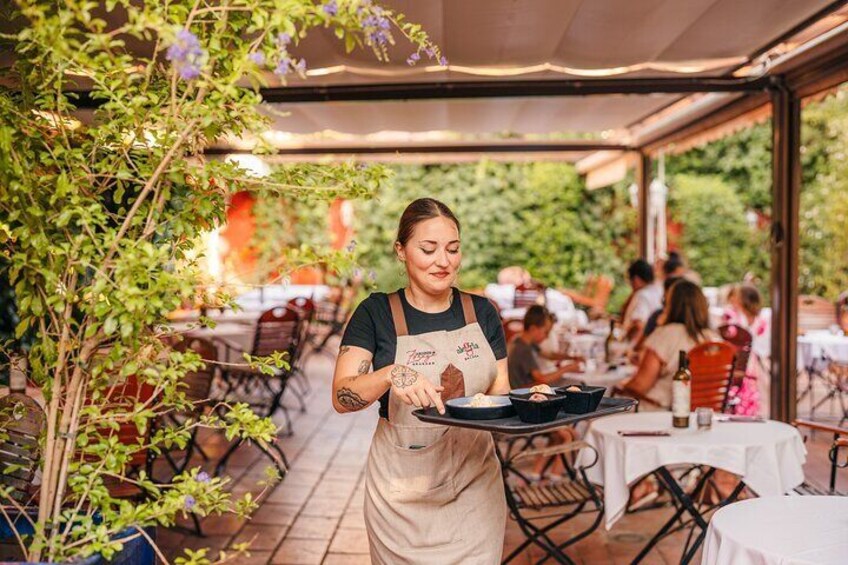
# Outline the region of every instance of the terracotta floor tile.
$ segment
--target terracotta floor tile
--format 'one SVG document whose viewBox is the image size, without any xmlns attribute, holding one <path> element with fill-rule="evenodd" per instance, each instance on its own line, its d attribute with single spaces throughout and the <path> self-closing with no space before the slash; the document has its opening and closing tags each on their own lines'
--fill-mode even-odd
<svg viewBox="0 0 848 565">
<path fill-rule="evenodd" d="M 318 565 L 322 563 L 325 554 L 330 540 L 292 539 L 286 539 L 271 559 L 272 565 Z"/>
<path fill-rule="evenodd" d="M 322 498 L 312 497 L 302 509 L 303 515 L 312 516 L 339 518 L 344 514 L 346 504 L 342 500 L 330 498 Z"/>
<path fill-rule="evenodd" d="M 339 529 L 336 533 L 330 545 L 330 552 L 344 554 L 361 554 L 369 551 L 368 539 L 365 531 L 357 529 Z"/>
<path fill-rule="evenodd" d="M 322 565 L 371 565 L 371 560 L 369 554 L 338 554 L 328 553 Z"/>
<path fill-rule="evenodd" d="M 290 526 L 294 520 L 294 518 L 298 512 L 299 507 L 290 505 L 265 503 L 252 514 L 250 522 L 253 524 L 260 524 L 284 526 Z"/>
<path fill-rule="evenodd" d="M 339 518 L 331 518 L 301 515 L 295 521 L 288 533 L 289 538 L 316 539 L 331 540 L 339 524 Z"/>
<path fill-rule="evenodd" d="M 308 499 L 313 488 L 311 485 L 304 485 L 290 484 L 285 481 L 282 484 L 278 485 L 268 498 L 268 503 L 281 503 L 300 506 L 304 504 Z"/>
<path fill-rule="evenodd" d="M 275 550 L 284 537 L 287 535 L 288 528 L 284 526 L 253 524 L 249 523 L 231 540 L 230 546 L 241 543 L 250 542 L 249 549 L 252 552 L 271 551 Z"/>
<path fill-rule="evenodd" d="M 266 565 L 270 560 L 272 556 L 272 551 L 250 551 L 248 555 L 242 555 L 226 562 L 235 565 Z"/>
</svg>

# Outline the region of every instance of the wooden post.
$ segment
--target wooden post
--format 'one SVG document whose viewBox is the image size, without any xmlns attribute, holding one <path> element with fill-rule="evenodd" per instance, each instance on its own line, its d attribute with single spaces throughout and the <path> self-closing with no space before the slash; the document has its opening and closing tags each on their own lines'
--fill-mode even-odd
<svg viewBox="0 0 848 565">
<path fill-rule="evenodd" d="M 648 255 L 648 234 L 649 222 L 648 218 L 649 212 L 649 188 L 651 168 L 651 161 L 649 155 L 640 151 L 636 169 L 636 181 L 638 188 L 638 227 L 639 257 L 647 259 Z"/>
<path fill-rule="evenodd" d="M 772 197 L 771 262 L 770 290 L 772 311 L 771 346 L 771 418 L 790 422 L 796 415 L 797 343 L 799 202 L 801 184 L 800 157 L 800 102 L 786 85 L 782 77 L 774 77 L 770 91 L 773 114 L 772 162 L 773 174 Z"/>
</svg>

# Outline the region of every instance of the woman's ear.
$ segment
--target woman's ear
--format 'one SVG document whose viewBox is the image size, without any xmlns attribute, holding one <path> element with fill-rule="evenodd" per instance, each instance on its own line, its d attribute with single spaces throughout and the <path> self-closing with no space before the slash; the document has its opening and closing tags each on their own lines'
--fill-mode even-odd
<svg viewBox="0 0 848 565">
<path fill-rule="evenodd" d="M 396 254 L 398 259 L 402 262 L 406 262 L 405 251 L 403 247 L 400 243 L 401 242 L 396 241 L 394 245 Z"/>
</svg>

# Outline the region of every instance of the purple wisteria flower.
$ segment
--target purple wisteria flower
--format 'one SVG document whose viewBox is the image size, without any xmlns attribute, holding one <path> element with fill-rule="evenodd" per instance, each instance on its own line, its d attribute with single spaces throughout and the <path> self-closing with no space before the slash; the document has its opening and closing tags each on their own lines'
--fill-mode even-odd
<svg viewBox="0 0 848 565">
<path fill-rule="evenodd" d="M 346 245 L 346 250 L 350 253 L 354 252 L 354 249 L 355 251 L 357 245 L 356 240 L 351 240 L 347 246 Z"/>
<path fill-rule="evenodd" d="M 249 60 L 258 66 L 263 66 L 265 63 L 265 57 L 264 53 L 258 51 L 252 53 L 248 56 Z"/>
<path fill-rule="evenodd" d="M 283 48 L 290 44 L 292 38 L 289 33 L 279 33 L 276 39 L 276 43 L 278 47 Z"/>
<path fill-rule="evenodd" d="M 211 478 L 207 472 L 203 471 L 201 471 L 196 475 L 195 480 L 200 483 L 209 483 L 211 480 Z"/>
<path fill-rule="evenodd" d="M 362 270 L 359 268 L 355 268 L 353 271 L 353 278 L 357 280 L 361 279 L 362 275 Z"/>
<path fill-rule="evenodd" d="M 370 269 L 368 275 L 369 280 L 371 283 L 375 283 L 377 277 L 376 272 L 372 269 Z"/>
<path fill-rule="evenodd" d="M 273 72 L 278 76 L 283 77 L 289 73 L 291 60 L 286 57 L 282 57 L 279 61 Z"/>
<path fill-rule="evenodd" d="M 170 45 L 166 53 L 166 59 L 172 62 L 180 77 L 184 80 L 191 80 L 198 77 L 201 72 L 201 65 L 204 58 L 205 54 L 196 35 L 186 29 L 181 29 L 177 34 L 174 43 Z"/>
<path fill-rule="evenodd" d="M 442 66 L 448 66 L 448 60 L 445 58 L 447 57 L 441 56 L 439 60 L 439 64 Z"/>
<path fill-rule="evenodd" d="M 431 60 L 435 55 L 435 54 L 434 50 L 430 47 L 429 47 L 425 49 L 425 53 Z"/>
<path fill-rule="evenodd" d="M 411 66 L 414 66 L 420 59 L 420 53 L 416 52 L 410 55 L 407 60 L 407 64 Z"/>
<path fill-rule="evenodd" d="M 196 499 L 191 495 L 186 495 L 184 501 L 184 506 L 185 510 L 190 511 L 196 504 Z"/>
<path fill-rule="evenodd" d="M 388 32 L 391 24 L 389 20 L 384 14 L 383 10 L 377 7 L 372 14 L 365 18 L 362 22 L 363 27 L 365 28 L 367 37 L 370 43 L 381 46 L 387 45 L 389 41 L 389 36 Z"/>
<path fill-rule="evenodd" d="M 335 16 L 338 12 L 338 8 L 336 0 L 331 0 L 324 4 L 323 3 L 322 9 L 324 13 L 330 16 Z"/>
<path fill-rule="evenodd" d="M 306 72 L 306 60 L 302 58 L 302 59 L 298 60 L 296 64 L 295 63 L 294 68 L 298 73 L 303 74 Z"/>
</svg>

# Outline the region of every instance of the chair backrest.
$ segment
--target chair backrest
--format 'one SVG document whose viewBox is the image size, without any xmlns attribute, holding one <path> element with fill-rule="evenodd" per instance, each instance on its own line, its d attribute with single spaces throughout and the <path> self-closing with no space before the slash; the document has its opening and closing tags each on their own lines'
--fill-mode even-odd
<svg viewBox="0 0 848 565">
<path fill-rule="evenodd" d="M 30 488 L 40 459 L 39 435 L 45 424 L 46 418 L 43 410 L 34 399 L 20 393 L 12 393 L 0 398 L 0 485 L 10 489 L 9 496 L 19 503 L 27 503 L 31 496 Z M 11 465 L 13 470 L 6 471 Z"/>
<path fill-rule="evenodd" d="M 799 333 L 804 333 L 810 330 L 829 329 L 832 325 L 837 323 L 836 312 L 836 305 L 824 298 L 818 296 L 806 295 L 799 296 L 798 309 L 798 329 Z"/>
<path fill-rule="evenodd" d="M 526 308 L 536 304 L 543 304 L 545 297 L 545 290 L 544 286 L 538 283 L 530 283 L 516 286 L 515 291 L 513 305 L 514 308 Z"/>
<path fill-rule="evenodd" d="M 287 306 L 294 309 L 300 313 L 303 318 L 311 318 L 315 311 L 316 307 L 315 303 L 312 299 L 304 297 L 296 297 L 288 301 Z"/>
<path fill-rule="evenodd" d="M 218 359 L 218 351 L 216 345 L 209 340 L 197 337 L 189 337 L 175 346 L 176 351 L 192 351 L 198 354 L 207 363 L 200 369 L 187 373 L 182 380 L 183 386 L 182 390 L 189 401 L 197 404 L 205 402 L 209 399 L 216 369 L 215 363 Z"/>
<path fill-rule="evenodd" d="M 256 356 L 267 356 L 277 352 L 284 352 L 289 351 L 296 345 L 299 334 L 300 317 L 297 311 L 287 306 L 279 306 L 271 309 L 263 313 L 257 322 L 252 354 Z"/>
<path fill-rule="evenodd" d="M 733 345 L 722 342 L 706 342 L 696 346 L 689 352 L 690 370 L 692 375 L 691 388 L 691 409 L 706 407 L 719 412 L 725 412 L 736 351 Z"/>
<path fill-rule="evenodd" d="M 719 333 L 724 341 L 733 345 L 736 349 L 734 372 L 744 377 L 750 356 L 752 343 L 752 335 L 747 329 L 735 324 L 726 324 L 718 328 Z"/>
</svg>

